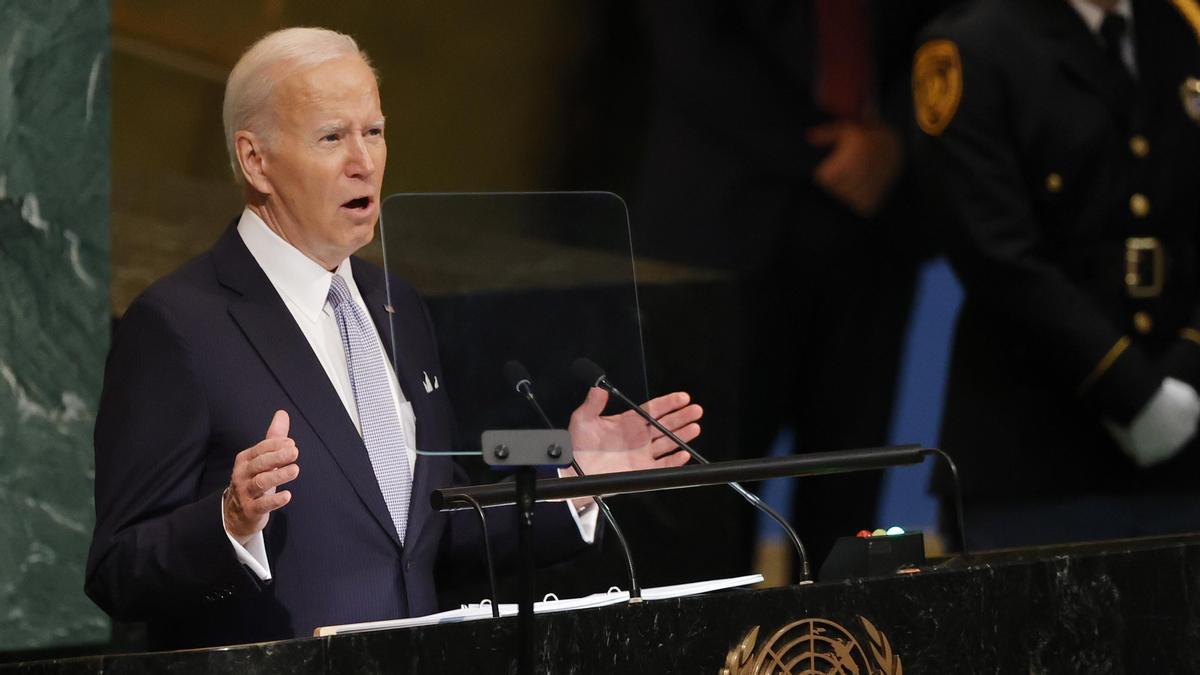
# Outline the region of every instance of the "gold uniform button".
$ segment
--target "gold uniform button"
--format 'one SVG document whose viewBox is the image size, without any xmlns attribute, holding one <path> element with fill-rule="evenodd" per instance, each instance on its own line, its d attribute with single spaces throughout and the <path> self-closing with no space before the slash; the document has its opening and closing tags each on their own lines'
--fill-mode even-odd
<svg viewBox="0 0 1200 675">
<path fill-rule="evenodd" d="M 1149 314 L 1143 311 L 1138 311 L 1133 316 L 1133 320 L 1134 326 L 1138 333 L 1145 335 L 1149 333 L 1153 327 L 1153 322 Z"/>
<path fill-rule="evenodd" d="M 1130 209 L 1133 215 L 1139 218 L 1147 216 L 1150 210 L 1150 203 L 1147 197 L 1143 194 L 1139 193 L 1135 193 L 1130 198 L 1129 203 Z"/>
<path fill-rule="evenodd" d="M 1132 153 L 1135 157 L 1142 158 L 1148 156 L 1150 149 L 1149 141 L 1142 135 L 1138 134 L 1131 137 L 1129 141 L 1129 146 Z"/>
<path fill-rule="evenodd" d="M 1060 192 L 1063 186 L 1063 180 L 1061 175 L 1055 172 L 1052 172 L 1047 175 L 1045 182 L 1046 188 L 1049 192 L 1054 193 Z"/>
</svg>

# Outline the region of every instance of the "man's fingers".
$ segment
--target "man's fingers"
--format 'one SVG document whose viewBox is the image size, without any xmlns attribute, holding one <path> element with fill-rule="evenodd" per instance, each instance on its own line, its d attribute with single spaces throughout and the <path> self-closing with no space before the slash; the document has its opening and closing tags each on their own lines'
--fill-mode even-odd
<svg viewBox="0 0 1200 675">
<path fill-rule="evenodd" d="M 657 459 L 668 453 L 677 447 L 674 441 L 667 437 L 661 435 L 651 442 L 651 455 Z M 689 443 L 700 435 L 701 431 L 701 426 L 697 423 L 692 423 L 672 432 L 685 443 Z"/>
<path fill-rule="evenodd" d="M 601 415 L 608 401 L 609 395 L 606 390 L 596 387 L 590 387 L 582 404 L 578 407 L 574 413 L 586 417 L 597 417 Z"/>
<path fill-rule="evenodd" d="M 703 408 L 697 404 L 691 404 L 681 409 L 662 416 L 658 418 L 658 422 L 673 432 L 692 423 L 699 421 L 703 415 Z M 657 429 L 652 427 L 650 430 L 652 439 L 663 435 Z"/>
<path fill-rule="evenodd" d="M 290 427 L 290 419 L 288 413 L 283 410 L 277 410 L 274 414 L 266 433 L 265 439 L 282 438 L 287 438 Z"/>
<path fill-rule="evenodd" d="M 292 492 L 285 490 L 268 494 L 264 494 L 241 505 L 246 519 L 255 520 L 269 513 L 280 508 L 290 502 Z"/>
<path fill-rule="evenodd" d="M 680 409 L 687 405 L 690 401 L 690 395 L 685 392 L 674 392 L 650 400 L 642 405 L 643 410 L 650 414 L 653 418 L 658 419 L 667 414 Z"/>
<path fill-rule="evenodd" d="M 609 396 L 607 391 L 596 387 L 590 387 L 583 402 L 572 412 L 568 428 L 575 429 L 580 428 L 579 425 L 589 425 L 600 417 L 607 403 Z"/>
<path fill-rule="evenodd" d="M 239 454 L 232 473 L 231 481 L 233 489 L 241 496 L 250 499 L 255 499 L 279 484 L 292 480 L 298 475 L 299 467 L 295 463 L 298 458 L 298 449 L 290 438 L 264 440 L 252 448 Z"/>
<path fill-rule="evenodd" d="M 285 490 L 265 496 L 255 501 L 262 501 L 268 512 L 276 510 L 284 506 L 291 501 L 292 492 Z"/>
<path fill-rule="evenodd" d="M 298 449 L 292 439 L 283 439 L 276 447 L 253 456 L 247 464 L 247 474 L 251 476 L 293 463 L 298 457 Z"/>
<path fill-rule="evenodd" d="M 262 455 L 277 451 L 283 448 L 295 445 L 293 438 L 276 438 L 266 439 L 239 453 L 235 458 L 235 465 L 234 469 L 235 475 L 239 468 L 244 469 L 249 469 L 255 459 Z"/>
<path fill-rule="evenodd" d="M 299 467 L 296 463 L 287 465 L 257 474 L 252 478 L 250 482 L 254 489 L 251 491 L 251 495 L 256 498 L 265 493 L 269 492 L 280 485 L 294 480 L 299 475 Z"/>
<path fill-rule="evenodd" d="M 669 468 L 682 466 L 691 460 L 690 454 L 682 450 L 678 452 L 670 453 L 661 457 L 657 457 L 654 463 L 656 468 Z"/>
<path fill-rule="evenodd" d="M 241 497 L 237 496 L 237 490 L 230 490 L 231 495 L 223 506 L 225 524 L 229 533 L 244 544 L 253 534 L 262 530 L 270 513 L 288 504 L 291 499 L 291 491 L 273 492 L 252 498 L 247 495 Z"/>
<path fill-rule="evenodd" d="M 289 503 L 291 498 L 290 491 L 276 491 L 277 487 L 296 478 L 299 473 L 298 450 L 293 439 L 289 438 L 290 418 L 285 411 L 279 410 L 274 413 L 263 441 L 237 454 L 231 474 L 230 485 L 223 507 L 226 525 L 230 534 L 242 541 L 264 528 L 269 513 Z"/>
</svg>

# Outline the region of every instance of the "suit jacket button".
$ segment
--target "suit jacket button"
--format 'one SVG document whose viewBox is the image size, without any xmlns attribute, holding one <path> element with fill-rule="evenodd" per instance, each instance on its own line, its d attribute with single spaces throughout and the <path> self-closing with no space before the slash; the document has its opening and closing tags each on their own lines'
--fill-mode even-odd
<svg viewBox="0 0 1200 675">
<path fill-rule="evenodd" d="M 1146 217 L 1150 210 L 1150 203 L 1147 197 L 1141 193 L 1135 193 L 1130 197 L 1129 204 L 1131 212 L 1135 217 L 1142 218 Z"/>
<path fill-rule="evenodd" d="M 1137 158 L 1144 158 L 1149 155 L 1150 147 L 1149 141 L 1142 134 L 1138 134 L 1131 137 L 1129 141 L 1130 152 Z"/>
<path fill-rule="evenodd" d="M 1057 193 L 1061 191 L 1063 186 L 1063 180 L 1061 175 L 1056 172 L 1051 172 L 1046 176 L 1045 183 L 1047 191 L 1051 193 Z"/>
<path fill-rule="evenodd" d="M 1133 324 L 1138 333 L 1144 335 L 1150 333 L 1153 327 L 1153 322 L 1149 314 L 1143 311 L 1138 311 L 1133 316 Z"/>
</svg>

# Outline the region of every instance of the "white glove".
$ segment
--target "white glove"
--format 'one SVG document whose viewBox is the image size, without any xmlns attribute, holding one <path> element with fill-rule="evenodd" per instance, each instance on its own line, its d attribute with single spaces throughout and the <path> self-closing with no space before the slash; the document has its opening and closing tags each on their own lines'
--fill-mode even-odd
<svg viewBox="0 0 1200 675">
<path fill-rule="evenodd" d="M 1104 426 L 1129 457 L 1140 467 L 1149 467 L 1170 459 L 1196 435 L 1198 420 L 1200 416 L 1200 397 L 1191 385 L 1167 376 L 1155 394 L 1137 415 L 1128 428 L 1122 427 L 1108 420 L 1103 420 Z"/>
</svg>

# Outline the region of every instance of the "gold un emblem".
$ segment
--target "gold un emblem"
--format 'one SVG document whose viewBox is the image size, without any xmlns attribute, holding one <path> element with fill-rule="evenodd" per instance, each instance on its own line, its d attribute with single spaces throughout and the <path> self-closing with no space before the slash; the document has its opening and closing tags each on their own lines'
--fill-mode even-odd
<svg viewBox="0 0 1200 675">
<path fill-rule="evenodd" d="M 755 650 L 755 645 L 760 629 L 755 625 L 728 654 L 719 675 L 901 675 L 903 671 L 899 656 L 894 654 L 887 637 L 868 620 L 860 616 L 860 621 L 868 639 L 869 655 L 854 635 L 841 625 L 825 619 L 815 618 L 796 621 L 781 628 Z"/>
</svg>

